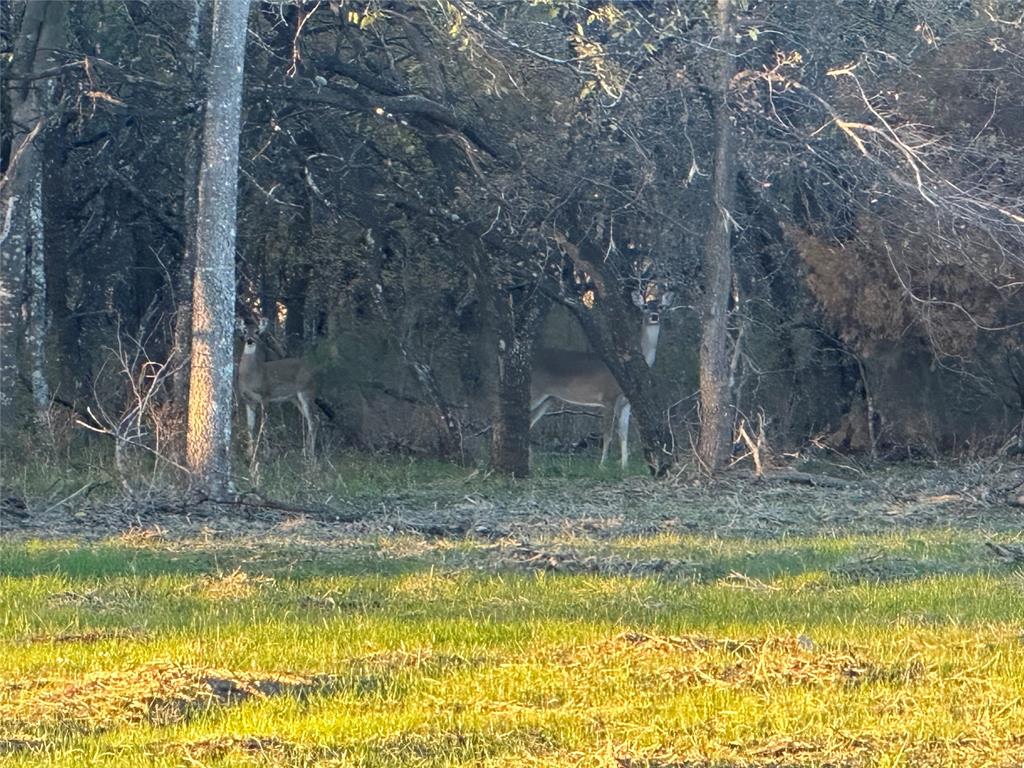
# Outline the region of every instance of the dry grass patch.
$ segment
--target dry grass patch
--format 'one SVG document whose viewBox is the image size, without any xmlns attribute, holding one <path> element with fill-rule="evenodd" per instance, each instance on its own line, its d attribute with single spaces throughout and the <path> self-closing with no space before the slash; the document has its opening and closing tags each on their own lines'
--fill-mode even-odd
<svg viewBox="0 0 1024 768">
<path fill-rule="evenodd" d="M 109 640 L 142 641 L 151 637 L 151 633 L 140 629 L 118 628 L 110 628 L 106 629 L 92 629 L 79 632 L 63 632 L 51 634 L 36 634 L 27 638 L 26 642 L 30 644 L 67 644 L 71 643 L 90 644 Z"/>
<path fill-rule="evenodd" d="M 460 729 L 457 725 L 442 731 L 408 730 L 376 741 L 373 745 L 373 757 L 357 764 L 373 766 L 486 765 L 510 765 L 523 766 L 531 764 L 526 755 L 550 755 L 555 746 L 550 735 L 541 728 L 521 725 L 505 725 L 479 730 Z"/>
<path fill-rule="evenodd" d="M 434 670 L 460 668 L 481 663 L 479 659 L 473 659 L 454 654 L 438 653 L 429 648 L 420 648 L 413 652 L 401 650 L 375 652 L 353 660 L 353 667 L 358 669 L 377 670 L 386 670 L 409 669 L 419 670 L 427 668 Z"/>
<path fill-rule="evenodd" d="M 829 571 L 833 575 L 852 582 L 888 583 L 921 577 L 926 571 L 922 563 L 908 558 L 887 556 L 882 554 L 873 554 L 846 560 Z"/>
<path fill-rule="evenodd" d="M 514 542 L 511 546 L 505 543 L 486 548 L 496 566 L 503 568 L 511 568 L 529 571 L 548 571 L 575 574 L 590 574 L 606 576 L 697 576 L 703 568 L 702 564 L 681 560 L 658 558 L 643 560 L 630 560 L 617 555 L 586 555 L 573 550 L 549 550 L 537 548 L 527 543 Z"/>
<path fill-rule="evenodd" d="M 728 744 L 714 751 L 714 756 L 700 754 L 700 750 L 687 754 L 673 754 L 657 751 L 649 755 L 620 754 L 612 761 L 593 761 L 587 764 L 605 765 L 609 764 L 618 768 L 876 768 L 880 766 L 905 766 L 909 768 L 1015 768 L 1024 762 L 1024 736 L 1001 737 L 990 740 L 964 736 L 950 739 L 916 741 L 908 735 L 903 737 L 854 736 L 836 733 L 833 737 L 821 740 L 807 740 L 783 737 Z"/>
<path fill-rule="evenodd" d="M 16 738 L 0 738 L 0 755 L 29 751 L 40 751 L 46 748 L 47 742 L 40 739 Z"/>
<path fill-rule="evenodd" d="M 199 579 L 193 586 L 194 591 L 211 600 L 240 600 L 250 597 L 266 588 L 271 587 L 275 582 L 274 578 L 262 576 L 252 576 L 240 568 L 236 568 L 231 573 L 205 576 Z"/>
<path fill-rule="evenodd" d="M 55 607 L 91 605 L 98 606 L 104 602 L 95 590 L 90 590 L 79 592 L 72 590 L 66 590 L 49 594 L 46 599 L 48 605 Z"/>
<path fill-rule="evenodd" d="M 151 663 L 127 670 L 94 673 L 80 679 L 42 679 L 0 684 L 0 720 L 6 728 L 28 732 L 59 727 L 81 732 L 98 732 L 125 725 L 144 723 L 167 725 L 182 722 L 209 708 L 230 705 L 249 699 L 281 695 L 303 696 L 331 689 L 332 678 L 315 676 L 234 674 L 223 670 L 205 669 L 169 663 Z"/>
<path fill-rule="evenodd" d="M 131 526 L 115 536 L 111 537 L 111 541 L 125 547 L 134 548 L 149 548 L 155 543 L 163 541 L 167 536 L 167 530 L 160 525 L 154 524 L 150 526 Z"/>
<path fill-rule="evenodd" d="M 212 762 L 230 761 L 229 764 L 288 766 L 325 765 L 327 760 L 334 755 L 332 749 L 314 748 L 269 736 L 224 736 L 193 741 L 161 743 L 150 748 L 159 755 L 170 755 L 182 761 L 182 765 L 205 766 Z"/>
<path fill-rule="evenodd" d="M 595 658 L 628 662 L 639 657 L 662 677 L 675 685 L 687 686 L 706 685 L 740 688 L 766 688 L 780 685 L 823 686 L 846 685 L 880 681 L 906 683 L 922 677 L 926 671 L 920 661 L 903 666 L 889 666 L 877 664 L 855 653 L 831 651 L 818 647 L 807 637 L 773 637 L 739 640 L 712 638 L 704 636 L 659 636 L 630 631 L 596 645 L 591 653 Z"/>
</svg>

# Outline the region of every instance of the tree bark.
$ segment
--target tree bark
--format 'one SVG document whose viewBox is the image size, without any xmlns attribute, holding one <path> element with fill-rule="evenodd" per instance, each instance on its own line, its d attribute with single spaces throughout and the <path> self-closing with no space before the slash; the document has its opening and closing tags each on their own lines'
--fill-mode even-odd
<svg viewBox="0 0 1024 768">
<path fill-rule="evenodd" d="M 654 380 L 653 371 L 644 358 L 639 345 L 638 322 L 635 312 L 630 311 L 626 299 L 617 293 L 608 292 L 601 298 L 602 314 L 600 318 L 594 312 L 580 305 L 572 306 L 591 345 L 609 368 L 630 404 L 632 420 L 636 423 L 645 460 L 654 477 L 662 477 L 674 463 L 673 440 L 667 417 L 667 409 Z"/>
<path fill-rule="evenodd" d="M 727 98 L 735 67 L 732 53 L 734 46 L 734 22 L 731 0 L 718 0 L 718 13 L 720 62 L 714 87 L 716 145 L 712 183 L 712 216 L 705 240 L 705 303 L 702 326 L 699 379 L 701 424 L 697 452 L 705 472 L 716 473 L 728 459 L 731 440 L 732 409 L 730 401 L 729 378 L 730 361 L 727 348 L 728 332 L 728 309 L 733 273 L 731 249 L 731 212 L 735 199 L 735 165 L 732 117 Z"/>
<path fill-rule="evenodd" d="M 491 255 L 484 244 L 468 242 L 461 250 L 477 276 L 476 285 L 483 308 L 490 318 L 495 359 L 496 385 L 493 393 L 491 451 L 491 469 L 508 477 L 524 478 L 530 475 L 530 392 L 532 368 L 533 345 L 545 313 L 545 308 L 536 291 L 526 288 L 507 290 L 500 285 Z"/>
<path fill-rule="evenodd" d="M 36 420 L 39 425 L 46 425 L 50 403 L 50 390 L 47 379 L 46 341 L 47 325 L 47 305 L 45 259 L 45 248 L 43 206 L 43 183 L 42 164 L 40 158 L 40 168 L 35 180 L 30 210 L 31 252 L 28 267 L 28 329 L 27 338 L 30 363 L 32 396 Z"/>
<path fill-rule="evenodd" d="M 44 227 L 46 235 L 46 257 L 45 261 L 48 320 L 54 339 L 54 348 L 58 361 L 56 382 L 52 382 L 56 397 L 77 407 L 78 400 L 83 396 L 82 388 L 83 376 L 88 367 L 82 358 L 82 313 L 75 312 L 69 304 L 72 299 L 71 283 L 77 267 L 73 264 L 71 244 L 74 239 L 68 215 L 67 175 L 68 171 L 67 156 L 69 115 L 65 113 L 47 137 L 44 149 L 43 168 L 43 195 Z"/>
<path fill-rule="evenodd" d="M 35 285 L 38 269 L 27 270 L 26 259 L 33 245 L 33 235 L 40 236 L 42 215 L 33 216 L 33 209 L 41 206 L 42 140 L 52 103 L 53 86 L 48 78 L 33 79 L 32 75 L 53 68 L 56 50 L 63 47 L 66 36 L 67 4 L 62 0 L 50 2 L 31 2 L 26 4 L 19 36 L 15 47 L 8 90 L 11 108 L 12 139 L 4 177 L 0 183 L 0 426 L 11 428 L 18 420 L 16 384 L 19 378 L 19 356 L 24 330 L 21 321 L 21 305 L 25 294 L 24 275 L 29 272 Z M 34 251 L 42 258 L 42 241 Z M 33 320 L 42 322 L 37 315 Z"/>
<path fill-rule="evenodd" d="M 188 465 L 198 483 L 214 498 L 226 498 L 230 492 L 230 456 L 231 436 L 235 286 L 234 252 L 235 248 L 239 139 L 244 57 L 249 0 L 214 0 L 211 52 L 204 126 L 203 162 L 200 170 L 196 239 L 196 270 L 194 278 L 192 340 L 187 445 Z"/>
<path fill-rule="evenodd" d="M 172 378 L 172 389 L 175 400 L 184 409 L 188 401 L 188 385 L 190 374 L 190 345 L 192 329 L 192 306 L 193 278 L 196 262 L 196 242 L 202 115 L 201 110 L 190 116 L 186 131 L 183 170 L 184 191 L 182 201 L 182 210 L 184 241 L 180 263 L 175 277 L 173 347 L 178 366 Z M 203 17 L 207 4 L 206 0 L 193 0 L 190 8 L 191 14 L 186 54 L 191 59 L 194 75 L 193 80 L 198 84 L 202 83 L 203 67 L 202 47 L 200 41 Z"/>
<path fill-rule="evenodd" d="M 524 478 L 530 474 L 530 397 L 533 345 L 543 312 L 537 301 L 495 292 L 497 302 L 495 316 L 498 329 L 496 354 L 497 358 L 497 382 L 492 431 L 491 465 L 494 470 L 509 477 Z"/>
<path fill-rule="evenodd" d="M 476 288 L 482 306 L 489 317 L 489 326 L 484 332 L 490 345 L 487 351 L 493 372 L 491 449 L 490 462 L 492 470 L 509 477 L 526 478 L 530 473 L 530 393 L 534 343 L 549 305 L 532 285 L 511 289 L 504 285 L 495 264 L 493 254 L 518 248 L 499 237 L 493 237 L 477 224 L 464 224 L 460 233 L 451 232 L 452 240 L 460 244 L 454 249 L 463 256 L 467 265 L 476 275 Z M 526 256 L 526 252 L 516 251 L 517 255 Z"/>
<path fill-rule="evenodd" d="M 596 313 L 577 302 L 570 305 L 581 325 L 592 347 L 612 373 L 630 404 L 632 420 L 637 424 L 644 457 L 654 477 L 662 477 L 674 463 L 674 443 L 667 416 L 667 408 L 655 383 L 653 373 L 641 351 L 638 331 L 639 321 L 616 277 L 604 268 L 605 262 L 590 240 L 576 246 L 559 233 L 555 239 L 577 267 L 583 267 L 590 276 L 601 276 L 595 286 L 599 309 Z"/>
</svg>

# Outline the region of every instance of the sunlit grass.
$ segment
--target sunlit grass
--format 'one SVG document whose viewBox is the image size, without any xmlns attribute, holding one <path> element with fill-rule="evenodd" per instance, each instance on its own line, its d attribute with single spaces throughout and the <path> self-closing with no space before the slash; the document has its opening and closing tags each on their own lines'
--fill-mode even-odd
<svg viewBox="0 0 1024 768">
<path fill-rule="evenodd" d="M 119 539 L 84 544 L 67 541 L 0 544 L 0 746 L 5 766 L 347 765 L 820 766 L 828 765 L 997 766 L 1024 760 L 1024 642 L 1024 577 L 985 557 L 980 535 L 945 530 L 901 535 L 729 539 L 669 533 L 596 541 L 571 533 L 541 537 L 533 545 L 612 563 L 674 558 L 695 564 L 684 573 L 555 572 L 502 559 L 502 546 L 486 541 L 421 540 L 397 547 L 395 537 L 372 537 L 313 551 L 284 541 Z M 318 681 L 234 698 L 197 694 L 206 681 Z M 172 703 L 152 701 L 154 684 L 175 692 Z"/>
</svg>

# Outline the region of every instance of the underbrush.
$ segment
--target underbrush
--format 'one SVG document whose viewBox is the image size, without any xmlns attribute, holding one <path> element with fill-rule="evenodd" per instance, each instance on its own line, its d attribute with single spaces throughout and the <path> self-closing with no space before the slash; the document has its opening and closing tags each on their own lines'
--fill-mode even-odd
<svg viewBox="0 0 1024 768">
<path fill-rule="evenodd" d="M 307 461 L 298 450 L 263 450 L 255 463 L 240 451 L 234 456 L 235 484 L 240 493 L 253 492 L 284 500 L 348 497 L 358 498 L 427 488 L 466 487 L 477 489 L 521 488 L 524 484 L 492 474 L 485 466 L 472 463 L 465 465 L 431 458 L 346 451 L 319 454 L 315 462 Z M 105 442 L 94 442 L 58 457 L 45 449 L 19 454 L 6 450 L 0 457 L 3 491 L 44 504 L 64 503 L 65 499 L 110 499 L 124 494 L 169 493 L 188 490 L 184 473 L 170 462 L 150 455 L 137 455 L 130 475 L 118 472 Z M 631 476 L 647 477 L 649 472 L 637 455 L 627 470 L 612 462 L 600 468 L 594 457 L 536 453 L 533 464 L 533 477 L 542 481 L 551 479 L 590 480 L 596 483 L 612 483 Z"/>
</svg>

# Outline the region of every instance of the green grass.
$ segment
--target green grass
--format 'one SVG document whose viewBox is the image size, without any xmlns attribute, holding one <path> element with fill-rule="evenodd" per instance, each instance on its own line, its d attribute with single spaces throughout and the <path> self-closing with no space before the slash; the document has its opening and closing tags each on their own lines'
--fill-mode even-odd
<svg viewBox="0 0 1024 768">
<path fill-rule="evenodd" d="M 678 557 L 707 564 L 706 572 L 678 579 L 494 568 L 491 543 L 437 542 L 408 554 L 389 536 L 330 548 L 328 556 L 283 542 L 101 542 L 33 541 L 0 545 L 0 743 L 8 747 L 4 765 L 567 765 L 683 765 L 688 760 L 707 765 L 1003 765 L 1024 755 L 1023 665 L 1024 581 L 1017 571 L 979 561 L 972 537 L 949 531 L 897 536 L 754 541 L 663 535 L 648 540 L 631 538 L 590 548 L 596 558 Z M 259 695 L 234 702 L 202 700 L 167 719 L 153 721 L 153 691 L 140 685 L 161 661 L 197 678 L 327 676 L 302 694 Z M 891 580 L 865 579 L 842 568 L 865 554 L 906 564 Z M 76 701 L 89 680 L 106 682 L 86 705 Z"/>
<path fill-rule="evenodd" d="M 7 766 L 598 766 L 640 768 L 847 766 L 1006 767 L 1024 762 L 1024 571 L 984 546 L 992 541 L 1021 551 L 1020 513 L 985 499 L 970 469 L 943 474 L 903 468 L 842 491 L 775 485 L 665 486 L 571 462 L 548 465 L 536 481 L 512 483 L 437 463 L 345 457 L 311 471 L 271 459 L 261 471 L 276 495 L 365 509 L 367 519 L 348 525 L 301 516 L 184 519 L 179 513 L 105 518 L 101 504 L 49 511 L 41 528 L 0 528 L 0 764 Z"/>
<path fill-rule="evenodd" d="M 444 461 L 411 456 L 377 455 L 348 451 L 319 456 L 317 465 L 307 466 L 298 450 L 262 451 L 258 463 L 252 465 L 240 447 L 233 459 L 239 490 L 255 489 L 278 498 L 329 498 L 366 499 L 389 493 L 423 490 L 424 486 L 489 492 L 518 491 L 523 484 L 493 474 L 469 459 L 466 466 Z M 122 483 L 114 470 L 109 444 L 100 442 L 86 448 L 79 447 L 69 456 L 55 457 L 41 448 L 18 453 L 0 450 L 0 468 L 3 472 L 5 489 L 23 496 L 41 497 L 54 503 L 88 486 L 89 499 L 110 498 L 122 491 Z M 598 467 L 596 454 L 564 455 L 536 452 L 532 464 L 533 477 L 542 480 L 582 480 L 608 485 L 629 477 L 649 477 L 648 469 L 640 457 L 635 455 L 626 470 L 610 459 L 604 467 Z M 154 468 L 152 455 L 134 455 L 136 475 L 129 484 L 138 490 L 180 484 L 178 471 L 165 462 Z"/>
</svg>

